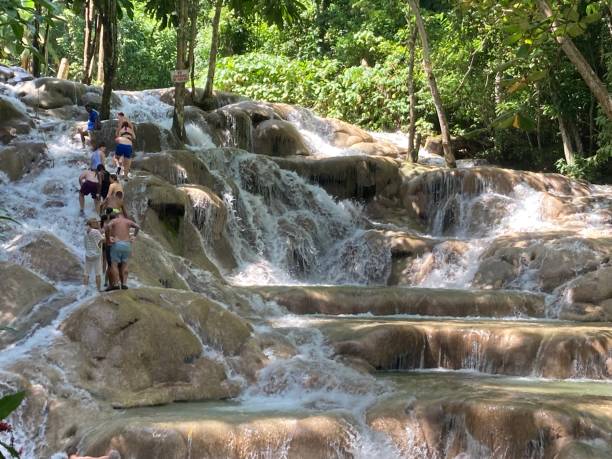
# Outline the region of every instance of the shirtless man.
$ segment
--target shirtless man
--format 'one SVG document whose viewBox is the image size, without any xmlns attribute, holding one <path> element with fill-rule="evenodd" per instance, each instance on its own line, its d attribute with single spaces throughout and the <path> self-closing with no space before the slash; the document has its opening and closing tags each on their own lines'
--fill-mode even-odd
<svg viewBox="0 0 612 459">
<path fill-rule="evenodd" d="M 84 170 L 79 177 L 79 193 L 80 215 L 84 215 L 84 203 L 86 194 L 91 196 L 95 203 L 96 212 L 99 213 L 100 209 L 99 190 L 98 174 L 96 171 Z"/>
<path fill-rule="evenodd" d="M 121 214 L 125 217 L 127 217 L 127 212 L 124 205 L 123 198 L 123 191 L 116 191 L 112 196 L 109 191 L 109 193 L 107 197 L 104 201 L 101 206 L 102 210 L 108 213 L 114 213 Z M 111 212 L 107 211 L 112 208 Z"/>
<path fill-rule="evenodd" d="M 120 214 L 107 225 L 107 230 L 112 244 L 110 249 L 111 261 L 112 283 L 119 279 L 120 286 L 115 284 L 110 286 L 107 291 L 120 289 L 127 289 L 128 266 L 128 262 L 132 249 L 132 243 L 140 230 L 139 225 L 128 219 L 124 215 Z M 130 235 L 130 228 L 135 228 L 134 236 Z M 122 264 L 120 272 L 119 269 L 119 264 Z"/>
</svg>

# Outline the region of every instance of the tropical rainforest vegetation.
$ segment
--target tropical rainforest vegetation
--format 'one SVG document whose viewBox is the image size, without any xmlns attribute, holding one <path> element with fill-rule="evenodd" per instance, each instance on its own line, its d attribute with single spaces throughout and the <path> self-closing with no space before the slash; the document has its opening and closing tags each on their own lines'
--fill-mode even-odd
<svg viewBox="0 0 612 459">
<path fill-rule="evenodd" d="M 108 116 L 110 89 L 140 89 L 171 86 L 170 69 L 189 69 L 192 83 L 177 85 L 175 129 L 182 136 L 182 105 L 184 87 L 203 87 L 196 101 L 204 106 L 214 90 L 232 91 L 257 99 L 279 101 L 311 107 L 321 115 L 341 118 L 369 129 L 414 132 L 424 137 L 446 131 L 470 146 L 472 153 L 499 164 L 536 170 L 554 170 L 593 180 L 611 180 L 612 165 L 612 4 L 607 0 L 588 1 L 568 0 L 437 0 L 115 0 L 0 0 L 0 62 L 23 65 L 35 75 L 56 75 L 63 57 L 69 61 L 69 77 L 88 83 L 105 83 L 106 105 L 102 107 L 102 116 Z M 448 165 L 453 165 L 453 143 L 443 138 Z"/>
</svg>

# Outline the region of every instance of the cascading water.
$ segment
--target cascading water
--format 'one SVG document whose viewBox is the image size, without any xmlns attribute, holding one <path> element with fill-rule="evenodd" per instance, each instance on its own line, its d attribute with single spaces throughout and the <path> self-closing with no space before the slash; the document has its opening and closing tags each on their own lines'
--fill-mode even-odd
<svg viewBox="0 0 612 459">
<path fill-rule="evenodd" d="M 337 285 L 340 293 L 374 285 L 384 293 L 395 259 L 386 241 L 367 219 L 367 210 L 359 203 L 335 200 L 325 191 L 268 159 L 248 152 L 217 148 L 208 132 L 195 122 L 186 126 L 191 151 L 203 161 L 215 179 L 212 193 L 190 185 L 186 171 L 177 171 L 176 183 L 191 197 L 190 217 L 199 230 L 211 259 L 218 236 L 224 238 L 236 266 L 227 270 L 225 277 L 249 306 L 254 335 L 282 337 L 287 349 L 277 355 L 272 346 L 264 351 L 268 361 L 251 383 L 235 373 L 231 361 L 200 339 L 202 355 L 222 365 L 228 378 L 244 390 L 237 400 L 218 409 L 189 403 L 193 410 L 239 416 L 258 412 L 267 417 L 281 411 L 292 419 L 319 413 L 340 419 L 349 445 L 331 444 L 338 457 L 375 458 L 408 457 L 512 457 L 517 449 L 495 446 L 474 427 L 496 411 L 510 421 L 513 407 L 489 406 L 492 400 L 513 400 L 512 387 L 524 384 L 525 405 L 539 406 L 538 392 L 550 391 L 551 397 L 545 399 L 539 437 L 531 440 L 527 456 L 540 457 L 547 444 L 546 433 L 552 430 L 545 419 L 558 420 L 550 399 L 572 392 L 571 384 L 538 379 L 553 371 L 550 354 L 567 345 L 572 351 L 571 371 L 561 378 L 607 378 L 605 330 L 598 336 L 596 326 L 584 331 L 586 338 L 555 342 L 555 322 L 480 320 L 468 317 L 459 326 L 447 317 L 419 318 L 406 325 L 406 330 L 423 330 L 424 339 L 439 346 L 438 356 L 427 356 L 425 342 L 410 340 L 396 330 L 384 336 L 385 327 L 399 327 L 408 317 L 399 313 L 391 318 L 360 317 L 361 322 L 351 322 L 351 317 L 299 317 L 258 294 L 257 287 L 287 285 L 287 289 L 330 286 L 331 293 L 317 292 L 321 302 L 328 301 Z M 599 256 L 593 247 L 579 240 L 554 241 L 544 234 L 527 240 L 527 235 L 558 231 L 558 223 L 543 210 L 548 194 L 522 183 L 504 191 L 487 179 L 466 183 L 465 178 L 446 177 L 427 188 L 426 228 L 409 233 L 431 241 L 432 249 L 412 260 L 404 287 L 458 288 L 471 293 L 481 263 L 503 238 L 516 238 L 517 256 L 509 250 L 503 256 L 520 267 L 503 288 L 546 293 L 547 309 L 559 311 L 558 299 L 567 297 L 565 285 L 549 287 L 539 273 L 547 257 L 560 253 L 586 263 Z M 22 223 L 2 233 L 0 259 L 28 263 L 21 252 L 24 245 L 41 230 L 55 234 L 77 257 L 83 258 L 83 229 L 79 222 L 76 185 L 79 172 L 86 166 L 88 154 L 77 146 L 71 124 L 41 114 L 38 125 L 26 139 L 46 143 L 48 167 L 17 182 L 3 181 L 0 197 L 4 209 Z M 53 341 L 63 337 L 58 327 L 70 314 L 95 295 L 93 289 L 71 283 L 55 284 L 60 296 L 70 299 L 54 320 L 4 349 L 0 358 L 0 370 L 11 373 L 13 363 L 51 352 Z M 575 235 L 609 232 L 610 188 L 593 186 L 592 194 L 581 201 L 582 210 L 567 217 L 567 227 L 581 226 Z M 121 92 L 119 108 L 134 121 L 153 123 L 167 130 L 171 125 L 171 108 L 154 93 Z M 306 110 L 294 110 L 291 119 L 317 157 L 352 155 L 355 150 L 333 147 L 327 125 Z M 46 406 L 26 420 L 23 409 L 12 418 L 26 459 L 39 458 L 45 442 Z M 484 377 L 518 356 L 508 354 L 492 363 L 492 359 L 509 348 L 526 360 L 529 338 L 543 329 L 545 337 L 536 349 L 529 378 Z M 396 362 L 408 362 L 420 371 L 409 374 L 407 365 L 391 366 L 400 371 L 386 376 L 373 371 L 385 367 L 376 352 L 383 351 L 354 336 L 372 324 L 372 336 L 389 337 L 384 346 L 397 353 Z M 255 457 L 291 457 L 291 436 L 278 443 L 251 453 Z M 66 397 L 94 404 L 89 393 L 66 379 L 60 383 Z M 236 133 L 247 128 L 237 117 L 220 146 L 237 146 Z M 587 381 L 595 395 L 610 393 L 606 382 Z M 599 441 L 606 436 L 581 418 L 589 437 Z M 400 136 L 377 134 L 379 139 L 398 144 L 406 140 Z M 184 320 L 195 337 L 203 334 L 199 323 Z M 156 426 L 164 423 L 164 411 L 151 408 Z M 483 394 L 491 394 L 490 399 L 468 390 L 475 382 Z M 54 385 L 40 376 L 33 386 Z M 433 448 L 428 428 L 438 436 Z M 197 447 L 189 431 L 189 451 Z M 422 370 L 437 366 L 445 372 Z M 195 269 L 190 274 L 197 277 L 204 273 Z M 29 110 L 15 98 L 20 110 Z M 453 353 L 464 348 L 464 356 Z"/>
</svg>

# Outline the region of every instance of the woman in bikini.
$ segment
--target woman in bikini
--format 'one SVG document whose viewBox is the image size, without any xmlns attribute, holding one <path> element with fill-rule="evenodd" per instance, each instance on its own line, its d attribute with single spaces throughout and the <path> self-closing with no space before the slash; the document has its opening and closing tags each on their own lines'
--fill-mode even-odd
<svg viewBox="0 0 612 459">
<path fill-rule="evenodd" d="M 133 142 L 136 138 L 135 134 L 128 121 L 124 121 L 120 126 L 117 137 L 115 138 L 116 146 L 115 157 L 118 163 L 117 175 L 121 175 L 121 170 L 123 167 L 124 174 L 124 178 L 128 180 L 133 150 Z"/>
</svg>

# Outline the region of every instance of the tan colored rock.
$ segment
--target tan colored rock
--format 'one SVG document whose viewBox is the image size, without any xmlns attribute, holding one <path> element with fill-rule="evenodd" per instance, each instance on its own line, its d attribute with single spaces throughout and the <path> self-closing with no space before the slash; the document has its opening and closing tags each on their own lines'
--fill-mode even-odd
<svg viewBox="0 0 612 459">
<path fill-rule="evenodd" d="M 0 130 L 7 132 L 10 130 L 14 130 L 14 134 L 27 134 L 34 125 L 33 121 L 30 118 L 17 104 L 12 98 L 0 95 Z"/>
<path fill-rule="evenodd" d="M 117 406 L 131 406 L 154 405 L 179 400 L 219 399 L 235 395 L 237 390 L 236 384 L 227 379 L 224 367 L 217 358 L 209 357 L 202 347 L 202 343 L 216 350 L 222 360 L 237 356 L 239 369 L 240 352 L 249 345 L 250 327 L 239 317 L 197 294 L 165 289 L 132 289 L 99 296 L 79 308 L 62 325 L 62 330 L 81 352 L 83 361 L 79 371 L 82 385 Z"/>
<path fill-rule="evenodd" d="M 284 286 L 280 287 L 259 287 L 250 289 L 260 294 L 266 299 L 275 301 L 295 314 L 359 314 L 370 313 L 375 315 L 410 314 L 449 316 L 463 317 L 470 316 L 502 317 L 520 314 L 532 317 L 542 317 L 544 313 L 544 301 L 542 296 L 535 294 L 511 291 L 475 291 L 444 289 L 405 288 L 393 287 L 356 287 L 352 286 L 314 287 Z"/>
<path fill-rule="evenodd" d="M 354 156 L 345 156 L 343 157 L 319 158 L 272 158 L 281 168 L 291 170 L 309 181 L 322 187 L 330 194 L 340 199 L 353 199 L 369 201 L 376 196 L 394 197 L 398 191 L 401 181 L 397 163 L 391 159 L 380 157 Z"/>
<path fill-rule="evenodd" d="M 566 293 L 569 301 L 581 303 L 579 302 L 598 304 L 608 300 L 612 299 L 612 267 L 604 267 L 584 275 L 576 279 L 568 288 Z"/>
<path fill-rule="evenodd" d="M 51 233 L 40 231 L 28 235 L 27 240 L 18 248 L 20 256 L 23 260 L 25 265 L 49 279 L 58 282 L 81 282 L 83 278 L 83 270 L 80 258 L 75 254 L 59 239 Z"/>
<path fill-rule="evenodd" d="M 329 119 L 324 119 L 325 123 L 329 125 L 332 131 L 332 142 L 336 147 L 349 148 L 360 143 L 370 143 L 374 140 L 370 134 L 356 126 L 350 124 L 335 118 L 327 118 Z"/>
<path fill-rule="evenodd" d="M 527 324 L 497 321 L 478 324 L 474 322 L 408 321 L 355 320 L 327 320 L 318 325 L 333 344 L 338 354 L 360 357 L 379 370 L 387 370 L 428 368 L 467 369 L 488 373 L 522 376 L 535 375 L 552 378 L 581 378 L 608 379 L 612 377 L 606 363 L 609 353 L 612 349 L 612 330 L 609 326 L 541 324 L 537 327 Z"/>
<path fill-rule="evenodd" d="M 587 397 L 581 392 L 575 393 L 573 389 L 559 387 L 559 382 L 537 382 L 516 384 L 485 377 L 446 377 L 438 373 L 408 378 L 393 378 L 400 388 L 397 394 L 377 403 L 367 411 L 366 421 L 373 430 L 385 434 L 398 449 L 399 457 L 493 457 L 503 459 L 535 456 L 546 458 L 607 458 L 612 450 L 608 433 L 611 419 L 608 413 L 611 408 L 609 398 L 602 394 Z"/>
<path fill-rule="evenodd" d="M 150 122 L 134 123 L 136 138 L 133 147 L 135 152 L 158 152 L 169 149 L 179 148 L 180 143 L 174 134 L 170 131 Z M 102 122 L 102 128 L 98 131 L 94 131 L 94 137 L 93 144 L 104 142 L 108 151 L 114 151 L 116 146 L 115 139 L 115 132 L 117 125 L 117 120 L 108 120 Z"/>
<path fill-rule="evenodd" d="M 220 266 L 228 270 L 233 269 L 238 265 L 233 255 L 230 241 L 226 237 L 224 232 L 227 221 L 227 210 L 225 204 L 221 198 L 206 187 L 194 185 L 188 186 L 181 186 L 179 189 L 187 194 L 191 203 L 191 220 L 193 224 L 199 231 L 202 236 L 203 243 Z"/>
<path fill-rule="evenodd" d="M 356 150 L 368 155 L 378 156 L 397 157 L 401 154 L 406 152 L 400 150 L 397 146 L 391 143 L 383 141 L 377 141 L 373 140 L 372 142 L 359 142 L 352 145 L 351 148 L 352 150 Z"/>
<path fill-rule="evenodd" d="M 29 314 L 34 306 L 56 292 L 54 287 L 30 271 L 16 264 L 5 262 L 0 262 L 0 290 L 2 294 L 0 298 L 0 324 L 7 326 L 11 326 L 18 318 Z"/>
<path fill-rule="evenodd" d="M 219 272 L 206 254 L 202 237 L 199 231 L 191 221 L 191 204 L 188 197 L 183 191 L 156 177 L 152 176 L 141 175 L 131 180 L 125 188 L 126 195 L 130 197 L 127 205 L 128 213 L 140 223 L 142 228 L 159 244 L 168 252 L 189 259 L 197 268 L 210 272 L 215 278 L 220 278 Z"/>
<path fill-rule="evenodd" d="M 311 153 L 300 133 L 294 125 L 289 122 L 281 120 L 268 120 L 260 123 L 255 130 L 253 140 L 253 153 L 271 156 L 283 157 L 299 155 L 308 157 Z"/>
<path fill-rule="evenodd" d="M 193 184 L 205 186 L 211 188 L 215 186 L 216 180 L 207 167 L 199 157 L 192 152 L 185 150 L 169 150 L 157 153 L 151 153 L 147 154 L 133 162 L 133 167 L 147 171 L 161 178 L 174 185 L 187 184 Z"/>
<path fill-rule="evenodd" d="M 0 171 L 6 173 L 10 180 L 16 181 L 21 179 L 25 175 L 40 169 L 46 159 L 46 147 L 44 143 L 28 142 L 24 142 L 11 145 L 0 149 Z"/>
<path fill-rule="evenodd" d="M 203 405 L 199 411 L 176 408 L 148 409 L 139 417 L 121 419 L 101 425 L 89 434 L 84 442 L 86 453 L 97 456 L 105 453 L 109 447 L 115 448 L 125 457 L 134 457 L 152 459 L 183 459 L 190 456 L 202 459 L 244 459 L 258 457 L 265 451 L 270 457 L 308 458 L 319 459 L 334 457 L 349 457 L 350 439 L 346 420 L 336 414 L 279 414 L 272 416 L 246 412 L 239 416 L 223 410 L 208 409 Z"/>
</svg>

